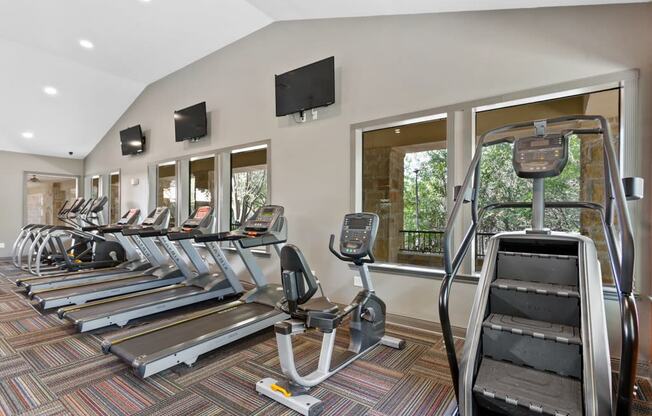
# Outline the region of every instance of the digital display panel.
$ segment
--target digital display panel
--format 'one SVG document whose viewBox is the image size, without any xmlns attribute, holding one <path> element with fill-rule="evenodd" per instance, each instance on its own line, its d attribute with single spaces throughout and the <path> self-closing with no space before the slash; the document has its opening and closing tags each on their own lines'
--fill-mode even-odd
<svg viewBox="0 0 652 416">
<path fill-rule="evenodd" d="M 349 218 L 348 220 L 348 224 L 349 228 L 354 229 L 366 229 L 369 223 L 367 219 L 353 218 Z"/>
<path fill-rule="evenodd" d="M 541 139 L 543 140 L 534 140 L 530 142 L 530 147 L 544 147 L 550 145 L 550 141 L 546 139 Z"/>
</svg>

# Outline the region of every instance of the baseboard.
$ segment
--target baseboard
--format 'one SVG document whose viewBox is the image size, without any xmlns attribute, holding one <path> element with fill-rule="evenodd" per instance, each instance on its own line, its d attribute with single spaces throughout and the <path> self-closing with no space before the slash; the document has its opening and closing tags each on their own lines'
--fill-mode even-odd
<svg viewBox="0 0 652 416">
<path fill-rule="evenodd" d="M 423 320 L 421 319 L 392 314 L 387 314 L 387 322 L 395 325 L 412 328 L 441 335 L 442 333 L 442 329 L 440 323 L 432 321 Z M 466 328 L 454 326 L 453 325 L 452 330 L 455 337 L 463 338 L 466 332 Z"/>
</svg>

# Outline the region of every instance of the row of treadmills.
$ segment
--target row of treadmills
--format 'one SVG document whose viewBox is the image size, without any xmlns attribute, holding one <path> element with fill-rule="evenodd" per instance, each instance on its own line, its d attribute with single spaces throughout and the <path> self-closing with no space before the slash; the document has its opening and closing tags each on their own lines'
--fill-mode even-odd
<svg viewBox="0 0 652 416">
<path fill-rule="evenodd" d="M 192 365 L 199 356 L 234 341 L 274 325 L 289 316 L 275 308 L 283 296 L 282 286 L 269 283 L 250 249 L 271 246 L 279 252 L 287 237 L 287 225 L 282 206 L 268 205 L 260 208 L 236 231 L 211 233 L 214 215 L 212 207 L 199 207 L 180 227 L 168 228 L 170 213 L 167 207 L 157 207 L 138 225 L 130 225 L 125 221 L 101 227 L 99 232 L 119 240 L 130 255 L 125 262 L 110 268 L 20 278 L 15 282 L 44 310 L 56 309 L 60 318 L 72 321 L 80 332 L 115 326 L 122 327 L 137 319 L 142 322 L 144 317 L 200 303 L 204 306 L 182 315 L 138 325 L 119 337 L 106 338 L 102 345 L 103 352 L 117 355 L 129 363 L 140 377 L 145 378 L 181 363 Z M 223 250 L 228 247 L 235 250 L 251 277 L 254 287 L 246 292 Z M 207 261 L 202 254 L 211 256 L 214 262 Z"/>
</svg>

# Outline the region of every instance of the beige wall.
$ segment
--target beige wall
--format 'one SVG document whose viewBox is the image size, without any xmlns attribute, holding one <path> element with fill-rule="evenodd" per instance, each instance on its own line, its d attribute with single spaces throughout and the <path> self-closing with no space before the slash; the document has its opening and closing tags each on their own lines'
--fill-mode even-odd
<svg viewBox="0 0 652 416">
<path fill-rule="evenodd" d="M 2 189 L 2 206 L 0 210 L 0 243 L 4 243 L 5 247 L 0 249 L 0 258 L 10 256 L 11 247 L 20 227 L 23 223 L 24 179 L 24 172 L 33 172 L 72 175 L 83 175 L 83 160 L 60 158 L 0 151 L 0 189 Z"/>
<path fill-rule="evenodd" d="M 349 301 L 356 291 L 348 268 L 328 254 L 326 247 L 329 234 L 338 230 L 342 215 L 351 209 L 351 124 L 630 69 L 640 68 L 640 140 L 649 141 L 652 128 L 652 4 L 633 5 L 342 19 L 275 23 L 149 86 L 86 159 L 86 173 L 122 169 L 123 210 L 132 206 L 147 207 L 147 163 L 186 154 L 266 139 L 271 140 L 272 202 L 286 206 L 290 241 L 300 246 L 319 275 L 326 291 L 337 302 Z M 319 111 L 319 120 L 302 124 L 274 116 L 274 75 L 331 55 L 336 55 L 337 104 Z M 386 301 L 390 313 L 436 321 L 438 280 L 376 274 L 376 288 Z M 210 116 L 211 136 L 195 144 L 174 142 L 173 111 L 206 99 Z M 147 151 L 143 156 L 121 158 L 117 131 L 140 123 L 147 134 Z M 465 327 L 475 286 L 461 283 L 452 290 L 453 324 Z M 641 304 L 643 334 L 650 332 L 649 307 Z M 278 282 L 276 259 L 265 267 Z M 644 335 L 642 353 L 649 353 L 649 335 Z M 648 232 L 649 222 L 635 224 L 639 232 Z M 141 179 L 138 186 L 129 185 L 132 178 Z M 641 288 L 649 294 L 649 282 Z"/>
</svg>

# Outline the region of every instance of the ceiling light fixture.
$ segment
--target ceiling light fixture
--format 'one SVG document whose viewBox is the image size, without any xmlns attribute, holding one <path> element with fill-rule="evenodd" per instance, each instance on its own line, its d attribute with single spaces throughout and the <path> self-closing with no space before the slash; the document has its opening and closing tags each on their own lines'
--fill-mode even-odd
<svg viewBox="0 0 652 416">
<path fill-rule="evenodd" d="M 79 45 L 84 48 L 87 49 L 92 49 L 94 48 L 94 44 L 90 41 L 86 39 L 80 39 L 79 41 Z"/>
<path fill-rule="evenodd" d="M 50 86 L 46 86 L 43 88 L 43 92 L 47 95 L 54 96 L 58 94 L 58 90 L 54 87 Z"/>
<path fill-rule="evenodd" d="M 400 128 L 396 128 L 395 130 L 395 134 L 399 134 L 401 133 L 401 129 Z"/>
<path fill-rule="evenodd" d="M 30 139 L 34 138 L 34 133 L 30 131 L 26 131 L 22 133 L 21 132 L 21 136 L 26 139 Z"/>
</svg>

